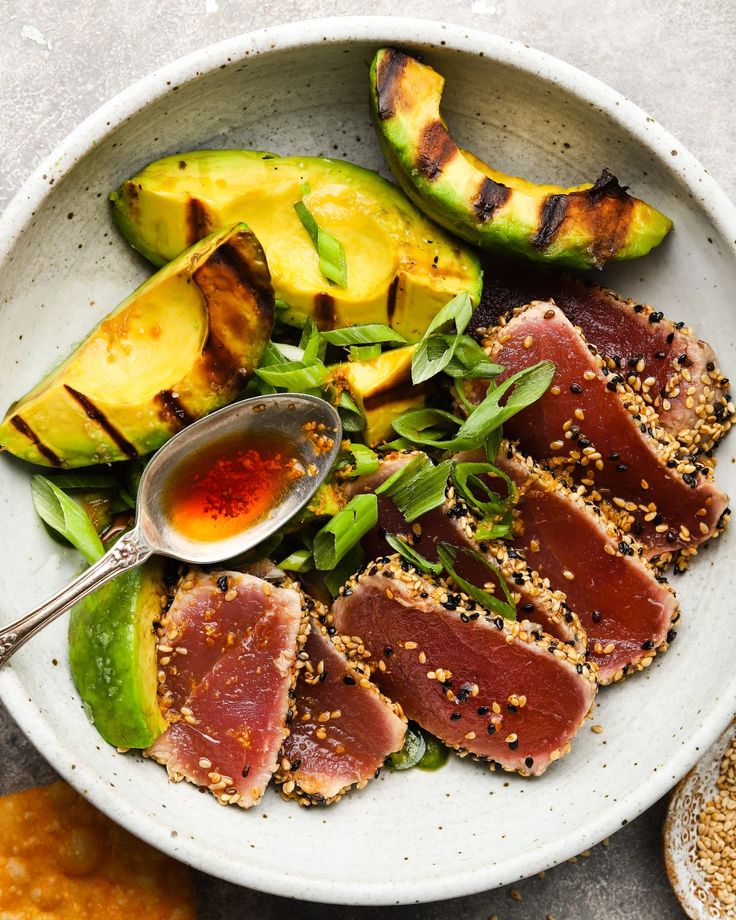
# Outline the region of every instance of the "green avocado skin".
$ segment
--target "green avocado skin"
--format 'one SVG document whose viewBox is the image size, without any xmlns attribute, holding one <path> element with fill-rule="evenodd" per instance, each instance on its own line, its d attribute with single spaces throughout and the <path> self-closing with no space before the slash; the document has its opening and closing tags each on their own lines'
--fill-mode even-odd
<svg viewBox="0 0 736 920">
<path fill-rule="evenodd" d="M 105 741 L 115 746 L 129 748 L 147 748 L 166 729 L 166 723 L 158 708 L 155 637 L 152 624 L 160 614 L 160 598 L 162 590 L 163 561 L 153 558 L 137 568 L 125 572 L 81 601 L 72 609 L 69 625 L 69 657 L 72 676 L 87 714 Z"/>
</svg>

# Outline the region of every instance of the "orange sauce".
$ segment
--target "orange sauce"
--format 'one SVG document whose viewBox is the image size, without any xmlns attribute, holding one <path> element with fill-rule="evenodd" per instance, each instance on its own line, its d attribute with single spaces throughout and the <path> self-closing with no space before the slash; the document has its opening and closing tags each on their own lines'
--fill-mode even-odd
<svg viewBox="0 0 736 920">
<path fill-rule="evenodd" d="M 177 469 L 175 480 L 169 485 L 165 499 L 169 518 L 176 530 L 189 539 L 200 542 L 219 541 L 240 533 L 267 516 L 268 512 L 281 501 L 291 481 L 303 473 L 294 448 L 281 438 L 262 436 L 255 442 L 246 442 L 242 437 L 232 436 L 216 442 Z"/>
</svg>

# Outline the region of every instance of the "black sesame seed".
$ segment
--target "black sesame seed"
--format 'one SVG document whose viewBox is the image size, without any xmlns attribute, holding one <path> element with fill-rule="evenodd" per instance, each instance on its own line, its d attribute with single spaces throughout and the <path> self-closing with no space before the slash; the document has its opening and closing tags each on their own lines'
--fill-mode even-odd
<svg viewBox="0 0 736 920">
<path fill-rule="evenodd" d="M 457 721 L 461 719 L 461 713 L 456 711 L 453 711 L 450 715 L 450 720 L 453 721 Z"/>
<path fill-rule="evenodd" d="M 710 372 L 713 372 L 715 369 L 715 365 L 713 361 L 709 361 L 706 365 L 706 369 Z"/>
<path fill-rule="evenodd" d="M 531 756 L 527 756 L 524 762 L 526 767 L 529 769 L 533 766 L 534 761 L 532 757 Z"/>
<path fill-rule="evenodd" d="M 661 360 L 665 358 L 667 354 L 663 351 L 656 351 L 654 357 L 657 359 Z"/>
<path fill-rule="evenodd" d="M 511 750 L 515 750 L 518 748 L 519 744 L 518 739 L 515 740 L 510 742 L 508 742 L 508 745 Z"/>
<path fill-rule="evenodd" d="M 388 646 L 384 648 L 384 653 L 385 657 L 389 658 L 393 655 L 394 651 L 392 647 Z"/>
<path fill-rule="evenodd" d="M 507 707 L 509 712 L 514 713 L 518 712 L 518 707 L 513 704 L 509 703 L 508 702 Z"/>
<path fill-rule="evenodd" d="M 495 734 L 496 730 L 496 726 L 492 723 L 487 726 L 487 734 L 491 736 Z"/>
<path fill-rule="evenodd" d="M 651 640 L 646 640 L 642 645 L 642 649 L 646 650 L 650 650 L 654 648 L 654 642 Z"/>
<path fill-rule="evenodd" d="M 671 332 L 667 335 L 666 340 L 668 344 L 670 344 L 674 341 L 675 333 Z"/>
<path fill-rule="evenodd" d="M 673 629 L 670 629 L 667 634 L 667 641 L 668 643 L 672 643 L 676 637 L 677 635 L 677 631 Z"/>
<path fill-rule="evenodd" d="M 477 708 L 477 713 L 479 716 L 483 716 L 489 713 L 490 710 L 488 706 L 481 706 Z"/>
<path fill-rule="evenodd" d="M 522 605 L 521 610 L 524 612 L 529 613 L 534 611 L 534 605 L 531 603 L 526 603 Z"/>
<path fill-rule="evenodd" d="M 582 387 L 577 383 L 574 383 L 570 385 L 570 391 L 575 394 L 581 394 L 583 391 Z"/>
<path fill-rule="evenodd" d="M 356 684 L 356 682 L 354 678 L 350 675 L 346 674 L 343 678 L 343 683 L 349 686 L 352 686 Z"/>
<path fill-rule="evenodd" d="M 597 610 L 593 610 L 591 614 L 591 617 L 594 623 L 600 623 L 602 618 L 601 612 Z"/>
<path fill-rule="evenodd" d="M 627 464 L 623 463 L 618 463 L 616 467 L 616 471 L 622 473 L 627 472 L 628 468 Z"/>
<path fill-rule="evenodd" d="M 217 580 L 217 585 L 220 591 L 226 593 L 229 589 L 228 575 L 221 575 Z"/>
<path fill-rule="evenodd" d="M 620 459 L 620 455 L 618 452 L 614 452 L 610 454 L 609 453 L 608 460 L 613 461 L 617 461 Z"/>
<path fill-rule="evenodd" d="M 250 771 L 250 765 L 245 765 L 242 770 L 241 774 L 243 778 L 247 777 Z"/>
</svg>

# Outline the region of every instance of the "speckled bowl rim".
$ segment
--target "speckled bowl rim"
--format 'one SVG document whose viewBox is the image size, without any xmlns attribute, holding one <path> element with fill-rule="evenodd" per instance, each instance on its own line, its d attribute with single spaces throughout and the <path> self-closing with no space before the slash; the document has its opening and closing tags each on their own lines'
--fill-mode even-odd
<svg viewBox="0 0 736 920">
<path fill-rule="evenodd" d="M 160 69 L 125 89 L 81 123 L 34 171 L 0 216 L 0 271 L 31 216 L 49 193 L 51 179 L 57 181 L 98 144 L 143 107 L 179 86 L 227 64 L 274 51 L 335 43 L 364 42 L 410 44 L 475 54 L 534 75 L 594 106 L 633 137 L 682 181 L 725 239 L 736 259 L 736 208 L 706 170 L 674 137 L 630 101 L 600 81 L 558 59 L 513 40 L 477 30 L 422 19 L 366 16 L 317 19 L 278 25 L 231 38 L 195 52 Z M 605 838 L 646 809 L 670 789 L 672 776 L 683 777 L 723 731 L 736 710 L 736 671 L 732 680 L 685 744 L 666 765 L 605 811 L 589 815 L 587 820 L 546 845 L 498 864 L 473 866 L 464 872 L 399 883 L 360 879 L 308 878 L 250 866 L 245 860 L 213 853 L 181 837 L 176 842 L 176 857 L 215 876 L 273 894 L 332 903 L 374 905 L 419 902 L 463 896 L 507 884 L 557 864 Z M 119 824 L 162 851 L 172 851 L 172 839 L 75 756 L 75 766 L 57 746 L 49 723 L 30 699 L 11 667 L 0 672 L 0 696 L 22 731 L 66 780 Z"/>
</svg>

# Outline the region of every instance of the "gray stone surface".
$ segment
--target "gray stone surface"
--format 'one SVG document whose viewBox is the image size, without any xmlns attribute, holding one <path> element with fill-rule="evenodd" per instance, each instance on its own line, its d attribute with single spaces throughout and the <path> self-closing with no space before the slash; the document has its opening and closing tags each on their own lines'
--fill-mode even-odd
<svg viewBox="0 0 736 920">
<path fill-rule="evenodd" d="M 443 2 L 374 0 L 370 5 L 349 0 L 266 0 L 258 5 L 240 0 L 115 0 L 114 4 L 83 0 L 0 0 L 3 22 L 0 77 L 3 130 L 0 134 L 0 209 L 39 160 L 81 120 L 105 100 L 154 68 L 207 44 L 247 30 L 294 19 L 362 13 L 411 15 L 454 22 L 504 34 L 556 55 L 592 73 L 633 99 L 671 130 L 708 167 L 730 195 L 736 195 L 736 165 L 731 152 L 735 133 L 731 94 L 736 78 L 736 59 L 731 52 L 736 35 L 736 4 L 729 0 L 685 4 L 671 0 L 604 0 L 598 3 L 582 0 L 447 0 Z M 380 917 L 408 920 L 484 920 L 495 915 L 502 920 L 563 920 L 628 920 L 634 918 L 677 918 L 683 915 L 669 889 L 662 864 L 660 842 L 664 803 L 660 802 L 610 841 L 582 858 L 515 886 L 521 901 L 507 888 L 450 902 L 391 909 L 342 908 L 299 903 L 236 888 L 197 873 L 200 920 L 295 918 L 299 920 L 367 920 Z M 49 780 L 54 774 L 0 707 L 0 794 Z"/>
</svg>

